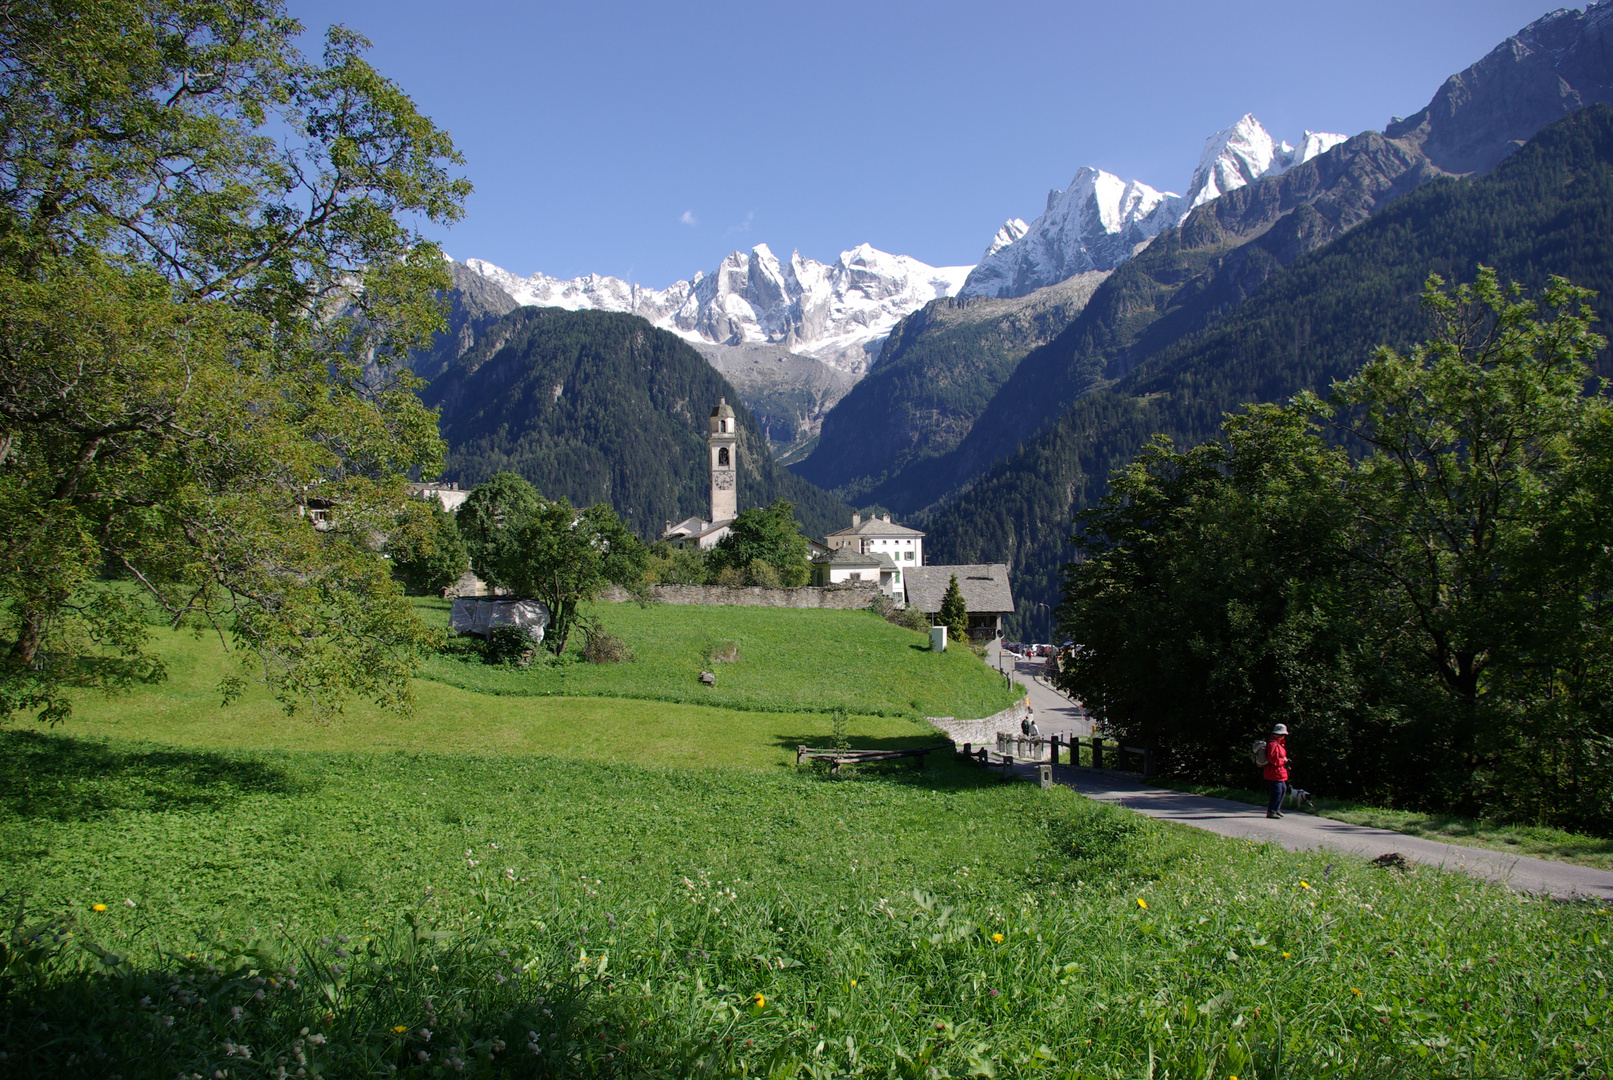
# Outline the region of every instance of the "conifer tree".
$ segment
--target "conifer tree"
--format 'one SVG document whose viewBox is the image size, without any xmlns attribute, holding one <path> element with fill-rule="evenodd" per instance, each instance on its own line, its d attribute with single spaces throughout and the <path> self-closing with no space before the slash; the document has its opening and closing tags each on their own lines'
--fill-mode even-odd
<svg viewBox="0 0 1613 1080">
<path fill-rule="evenodd" d="M 958 583 L 957 576 L 952 574 L 937 617 L 937 624 L 947 626 L 949 638 L 966 640 L 968 624 L 967 608 Z"/>
</svg>

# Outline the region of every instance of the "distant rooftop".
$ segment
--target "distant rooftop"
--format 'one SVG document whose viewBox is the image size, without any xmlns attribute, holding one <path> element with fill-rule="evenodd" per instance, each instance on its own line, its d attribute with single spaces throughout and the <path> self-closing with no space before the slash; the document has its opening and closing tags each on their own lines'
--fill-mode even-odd
<svg viewBox="0 0 1613 1080">
<path fill-rule="evenodd" d="M 910 567 L 905 569 L 905 586 L 908 605 L 927 614 L 938 613 L 952 576 L 956 575 L 969 614 L 1013 614 L 1014 608 L 1006 564 L 965 564 L 967 565 Z"/>
<path fill-rule="evenodd" d="M 891 522 L 888 515 L 864 519 L 854 513 L 851 526 L 828 533 L 825 538 L 858 536 L 893 537 L 923 537 L 925 533 Z"/>
</svg>

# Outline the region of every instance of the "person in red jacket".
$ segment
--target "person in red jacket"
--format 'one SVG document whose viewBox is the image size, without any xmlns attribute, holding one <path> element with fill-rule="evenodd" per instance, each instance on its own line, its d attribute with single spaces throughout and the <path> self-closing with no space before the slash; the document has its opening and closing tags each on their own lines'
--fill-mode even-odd
<svg viewBox="0 0 1613 1080">
<path fill-rule="evenodd" d="M 1288 756 L 1286 748 L 1287 729 L 1285 724 L 1275 725 L 1266 743 L 1267 761 L 1262 774 L 1268 783 L 1269 795 L 1266 818 L 1279 819 L 1283 817 L 1282 806 L 1287 791 L 1288 769 Z"/>
</svg>

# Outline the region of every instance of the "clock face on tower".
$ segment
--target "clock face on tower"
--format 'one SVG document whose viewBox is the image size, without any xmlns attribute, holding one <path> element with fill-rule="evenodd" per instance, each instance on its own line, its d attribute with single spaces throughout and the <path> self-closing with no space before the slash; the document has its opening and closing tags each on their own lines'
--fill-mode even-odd
<svg viewBox="0 0 1613 1080">
<path fill-rule="evenodd" d="M 731 472 L 718 472 L 713 475 L 712 482 L 715 489 L 722 490 L 730 490 L 734 488 L 734 474 Z"/>
</svg>

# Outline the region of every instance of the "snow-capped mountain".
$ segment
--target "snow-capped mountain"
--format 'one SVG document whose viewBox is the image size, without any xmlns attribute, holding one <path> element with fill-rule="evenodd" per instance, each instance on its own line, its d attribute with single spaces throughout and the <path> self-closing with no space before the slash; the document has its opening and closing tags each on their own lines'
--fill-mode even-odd
<svg viewBox="0 0 1613 1080">
<path fill-rule="evenodd" d="M 1299 147 L 1276 141 L 1252 115 L 1247 114 L 1233 125 L 1209 137 L 1185 196 L 1156 190 L 1138 181 L 1127 181 L 1091 166 L 1079 169 L 1067 189 L 1050 191 L 1045 212 L 1006 245 L 997 242 L 1011 235 L 1012 222 L 1000 229 L 979 265 L 969 273 L 960 295 L 1016 297 L 1087 271 L 1113 269 L 1160 232 L 1179 223 L 1196 207 L 1264 177 L 1279 174 L 1343 142 L 1346 136 L 1307 132 Z"/>
<path fill-rule="evenodd" d="M 884 253 L 866 244 L 842 253 L 835 263 L 826 264 L 794 254 L 783 263 L 763 243 L 746 252 L 731 252 L 713 272 L 657 290 L 594 274 L 566 281 L 539 274 L 523 278 L 477 258 L 468 260 L 466 266 L 499 286 L 520 304 L 634 313 L 689 340 L 727 345 L 775 344 L 790 352 L 807 355 L 854 375 L 861 375 L 896 321 L 932 300 L 956 294 L 971 267 L 933 267 L 912 258 Z"/>
<path fill-rule="evenodd" d="M 1208 138 L 1189 186 L 1182 215 L 1203 204 L 1264 177 L 1278 175 L 1323 153 L 1345 140 L 1347 136 L 1306 131 L 1298 147 L 1276 141 L 1252 114 L 1245 114 L 1234 125 Z"/>
</svg>

